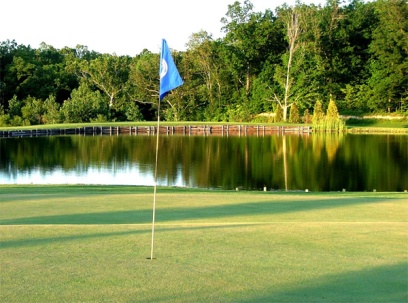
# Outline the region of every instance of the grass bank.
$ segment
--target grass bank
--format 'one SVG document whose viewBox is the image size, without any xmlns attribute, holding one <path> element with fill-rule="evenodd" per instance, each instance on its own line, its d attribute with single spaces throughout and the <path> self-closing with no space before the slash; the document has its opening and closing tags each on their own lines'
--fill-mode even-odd
<svg viewBox="0 0 408 303">
<path fill-rule="evenodd" d="M 94 127 L 107 127 L 146 126 L 157 126 L 157 121 L 146 121 L 144 122 L 104 122 L 82 123 L 72 123 L 52 124 L 38 125 L 24 126 L 4 127 L 0 127 L 0 130 L 24 130 L 47 129 L 60 129 L 71 128 Z M 165 121 L 161 121 L 160 124 L 162 126 L 200 126 L 207 125 L 205 126 L 230 125 L 265 125 L 288 126 L 305 126 L 305 124 L 287 123 L 265 123 L 237 122 L 212 122 L 190 121 L 169 122 Z"/>
<path fill-rule="evenodd" d="M 368 117 L 366 118 L 351 118 L 346 120 L 346 124 L 348 132 L 355 133 L 408 133 L 408 119 L 403 117 L 396 119 L 387 119 L 385 118 L 381 119 Z"/>
<path fill-rule="evenodd" d="M 347 131 L 353 133 L 408 133 L 408 120 L 403 118 L 399 119 L 378 119 L 374 118 L 368 119 L 363 119 L 349 118 L 346 122 Z M 52 124 L 14 127 L 0 127 L 0 130 L 7 131 L 53 129 L 83 128 L 84 127 L 125 127 L 130 126 L 134 127 L 139 126 L 157 126 L 157 121 L 150 121 L 148 122 L 108 122 L 88 123 Z M 195 121 L 173 122 L 161 121 L 161 126 L 200 126 L 204 125 L 208 126 L 225 125 L 256 125 L 283 126 L 287 127 L 300 126 L 307 126 L 306 124 L 284 123 L 245 123 L 223 122 L 203 122 Z"/>
<path fill-rule="evenodd" d="M 1 267 L 0 302 L 406 302 L 408 298 L 407 288 L 408 270 L 408 207 L 406 193 L 300 193 L 215 191 L 195 189 L 159 188 L 157 198 L 154 260 L 147 260 L 150 254 L 153 189 L 149 187 L 106 186 L 13 186 L 1 185 L 0 190 L 0 257 Z"/>
</svg>

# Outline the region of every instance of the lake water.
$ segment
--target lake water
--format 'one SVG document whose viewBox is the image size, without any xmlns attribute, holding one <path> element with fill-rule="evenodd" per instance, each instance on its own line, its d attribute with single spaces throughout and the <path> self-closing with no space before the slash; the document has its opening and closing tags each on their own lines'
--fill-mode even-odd
<svg viewBox="0 0 408 303">
<path fill-rule="evenodd" d="M 186 136 L 160 135 L 159 142 L 158 185 L 186 187 L 261 190 L 285 190 L 336 191 L 401 191 L 408 190 L 408 135 L 335 135 L 331 134 L 291 135 L 278 135 L 266 136 Z M 19 138 L 0 138 L 0 184 L 100 184 L 123 185 L 154 185 L 154 172 L 156 136 L 141 135 L 87 136 L 64 136 Z"/>
</svg>

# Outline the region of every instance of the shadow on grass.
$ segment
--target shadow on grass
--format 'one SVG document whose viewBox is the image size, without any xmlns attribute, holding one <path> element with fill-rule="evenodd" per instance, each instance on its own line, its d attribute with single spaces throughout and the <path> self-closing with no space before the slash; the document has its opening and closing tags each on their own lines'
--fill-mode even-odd
<svg viewBox="0 0 408 303">
<path fill-rule="evenodd" d="M 152 190 L 150 187 L 134 186 L 133 187 L 116 185 L 109 186 L 89 185 L 74 185 L 54 186 L 44 185 L 46 186 L 35 185 L 0 186 L 0 203 L 13 202 L 18 201 L 25 202 L 35 200 L 45 201 L 49 199 L 55 199 L 60 197 L 64 199 L 72 199 L 76 198 L 81 199 L 88 197 L 98 196 L 107 194 L 112 195 L 118 194 L 119 195 L 136 195 L 151 194 Z M 16 187 L 19 190 L 16 192 Z"/>
<path fill-rule="evenodd" d="M 9 249 L 23 247 L 42 246 L 54 243 L 76 241 L 93 239 L 98 238 L 102 238 L 123 236 L 141 234 L 151 233 L 151 226 L 146 226 L 146 228 L 141 230 L 132 230 L 113 232 L 106 233 L 106 232 L 86 234 L 79 234 L 64 236 L 48 237 L 40 238 L 20 239 L 16 240 L 0 241 L 0 250 L 5 249 Z M 220 225 L 210 226 L 199 226 L 177 227 L 167 227 L 164 229 L 160 229 L 156 231 L 161 232 L 168 232 L 184 230 L 191 230 L 217 229 L 221 228 L 224 229 L 228 228 L 243 227 L 239 224 L 224 225 Z"/>
<path fill-rule="evenodd" d="M 122 236 L 134 234 L 144 233 L 148 231 L 138 231 L 128 231 L 116 232 L 104 233 L 82 234 L 71 235 L 67 236 L 62 236 L 41 238 L 21 239 L 17 240 L 3 241 L 0 242 L 0 249 L 5 249 L 21 247 L 41 246 L 53 243 L 60 242 L 75 241 L 82 240 L 86 240 L 94 238 L 110 237 L 115 236 Z"/>
<path fill-rule="evenodd" d="M 164 209 L 156 208 L 156 222 L 161 223 L 175 221 L 183 221 L 205 219 L 213 219 L 243 216 L 250 216 L 273 215 L 297 212 L 306 212 L 324 209 L 332 209 L 361 204 L 371 204 L 384 201 L 384 198 L 368 197 L 361 198 L 351 197 L 341 197 L 337 199 L 332 199 L 288 201 L 253 202 L 211 206 L 166 208 Z M 18 225 L 41 224 L 143 224 L 150 223 L 152 219 L 152 210 L 147 209 L 145 210 L 134 210 L 107 212 L 80 213 L 59 215 L 26 217 L 12 219 L 1 219 L 0 225 Z"/>
<path fill-rule="evenodd" d="M 365 119 L 351 118 L 346 120 L 346 126 L 370 126 L 374 125 L 378 123 L 378 120 L 374 119 Z"/>
<path fill-rule="evenodd" d="M 305 283 L 306 285 L 295 287 L 292 291 L 268 294 L 268 290 L 264 290 L 266 294 L 258 297 L 255 296 L 248 300 L 238 301 L 241 302 L 349 302 L 370 303 L 374 302 L 395 303 L 397 302 L 404 303 L 408 302 L 408 263 L 401 263 L 399 264 L 384 266 L 353 272 L 344 273 L 338 275 L 325 277 Z"/>
</svg>

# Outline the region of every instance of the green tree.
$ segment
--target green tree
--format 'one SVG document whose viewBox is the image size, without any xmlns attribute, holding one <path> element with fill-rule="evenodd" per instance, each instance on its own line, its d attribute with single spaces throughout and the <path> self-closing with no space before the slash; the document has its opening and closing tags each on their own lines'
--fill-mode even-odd
<svg viewBox="0 0 408 303">
<path fill-rule="evenodd" d="M 245 0 L 242 5 L 237 0 L 232 5 L 228 5 L 228 11 L 221 21 L 224 25 L 223 30 L 226 34 L 225 41 L 229 46 L 230 52 L 229 62 L 232 64 L 236 79 L 241 85 L 244 84 L 244 88 L 247 96 L 249 92 L 251 78 L 252 68 L 251 62 L 256 58 L 256 51 L 254 48 L 253 38 L 255 38 L 254 34 L 254 24 L 256 17 L 253 13 L 253 5 L 249 0 Z"/>
<path fill-rule="evenodd" d="M 262 82 L 256 81 L 257 75 L 261 72 L 264 67 L 266 62 L 270 64 L 276 60 L 276 52 L 283 47 L 275 42 L 281 38 L 281 35 L 276 35 L 275 17 L 271 11 L 267 10 L 263 13 L 253 11 L 253 4 L 249 1 L 244 1 L 242 5 L 237 1 L 233 5 L 229 5 L 227 15 L 220 21 L 225 25 L 222 29 L 226 34 L 223 42 L 225 43 L 220 56 L 224 61 L 229 74 L 228 78 L 230 82 L 231 92 L 227 96 L 232 97 L 228 101 L 230 110 L 235 108 L 239 110 L 243 109 L 248 112 L 249 117 L 253 114 L 257 114 L 264 109 L 265 100 L 263 92 L 267 86 L 262 85 Z M 252 99 L 251 92 L 256 83 L 257 96 Z M 233 102 L 239 104 L 239 106 L 232 106 Z"/>
<path fill-rule="evenodd" d="M 317 100 L 314 106 L 314 108 L 312 122 L 314 126 L 317 126 L 323 123 L 325 116 L 322 105 L 322 102 L 318 100 Z"/>
<path fill-rule="evenodd" d="M 282 85 L 284 91 L 283 96 L 283 100 L 275 93 L 275 98 L 279 105 L 283 111 L 283 120 L 286 121 L 287 119 L 287 113 L 288 109 L 292 103 L 291 103 L 289 99 L 292 92 L 292 88 L 294 81 L 291 73 L 294 62 L 295 57 L 300 46 L 299 42 L 302 31 L 301 17 L 301 13 L 300 8 L 296 6 L 293 8 L 285 7 L 280 10 L 279 15 L 280 18 L 285 25 L 285 29 L 287 34 L 286 37 L 288 45 L 288 49 L 287 53 L 283 56 L 284 66 L 285 70 L 277 73 L 278 77 L 277 78 L 278 82 Z"/>
<path fill-rule="evenodd" d="M 89 122 L 92 120 L 98 119 L 107 120 L 108 113 L 109 111 L 108 104 L 106 101 L 107 97 L 104 98 L 99 91 L 92 91 L 84 82 L 78 88 L 73 90 L 71 94 L 71 98 L 65 101 L 61 109 L 62 118 L 65 123 L 72 123 Z"/>
<path fill-rule="evenodd" d="M 125 112 L 127 120 L 130 121 L 143 121 L 144 119 L 144 118 L 138 106 L 135 102 L 130 102 L 130 103 L 126 108 L 126 112 Z"/>
<path fill-rule="evenodd" d="M 127 97 L 130 101 L 137 102 L 138 105 L 144 109 L 144 115 L 145 119 L 153 120 L 156 114 L 152 112 L 157 105 L 159 94 L 159 73 L 158 69 L 159 63 L 159 54 L 155 54 L 147 50 L 143 50 L 140 54 L 133 58 L 130 64 L 130 70 L 128 82 Z"/>
<path fill-rule="evenodd" d="M 316 97 L 315 91 L 319 86 L 314 83 L 314 78 L 310 76 L 316 68 L 314 52 L 314 45 L 310 41 L 310 29 L 312 26 L 309 20 L 314 18 L 314 10 L 304 5 L 298 4 L 293 7 L 284 6 L 278 9 L 278 16 L 279 20 L 282 24 L 282 28 L 285 33 L 285 38 L 287 46 L 287 50 L 281 57 L 281 65 L 277 66 L 274 78 L 280 87 L 274 93 L 274 99 L 283 110 L 283 118 L 286 122 L 288 118 L 288 110 L 295 101 L 299 107 L 308 107 L 312 99 Z"/>
<path fill-rule="evenodd" d="M 29 97 L 24 100 L 24 106 L 21 108 L 22 116 L 25 122 L 25 125 L 37 125 L 42 123 L 42 116 L 44 112 L 43 105 L 43 101 L 39 99 L 37 99 L 33 97 Z"/>
<path fill-rule="evenodd" d="M 167 121 L 178 121 L 189 120 L 191 110 L 195 108 L 195 102 L 194 89 L 190 85 L 186 85 L 186 83 L 190 83 L 192 76 L 187 67 L 187 63 L 184 57 L 182 52 L 173 52 L 172 55 L 175 63 L 180 73 L 180 75 L 184 81 L 183 85 L 174 90 L 164 98 L 162 104 L 162 108 L 164 116 Z"/>
<path fill-rule="evenodd" d="M 217 44 L 213 41 L 212 36 L 205 31 L 191 34 L 187 47 L 187 51 L 183 57 L 183 61 L 186 68 L 184 74 L 186 80 L 184 85 L 189 87 L 188 91 L 193 91 L 193 94 L 188 97 L 194 100 L 193 108 L 202 111 L 201 119 L 214 120 L 220 120 L 219 113 L 222 108 L 222 85 L 220 71 L 221 63 L 216 48 Z M 190 116 L 194 117 L 201 116 L 190 112 Z"/>
<path fill-rule="evenodd" d="M 301 121 L 298 107 L 297 107 L 296 103 L 293 103 L 290 109 L 290 112 L 289 121 L 293 123 L 300 123 Z"/>
<path fill-rule="evenodd" d="M 128 81 L 130 64 L 130 58 L 127 56 L 119 56 L 107 54 L 103 54 L 89 61 L 85 60 L 81 60 L 79 63 L 79 67 L 82 77 L 81 81 L 85 81 L 90 85 L 94 85 L 102 92 L 108 96 L 109 102 L 109 107 L 112 108 L 117 101 L 125 95 Z"/>
<path fill-rule="evenodd" d="M 329 130 L 343 131 L 345 127 L 345 123 L 344 122 L 340 117 L 335 101 L 332 99 L 330 99 L 325 119 L 325 127 L 328 131 Z"/>
<path fill-rule="evenodd" d="M 277 106 L 276 105 L 275 110 L 274 114 L 275 112 L 274 122 L 282 122 L 283 120 L 283 111 L 281 106 Z"/>
<path fill-rule="evenodd" d="M 340 118 L 340 116 L 335 102 L 332 98 L 329 103 L 326 115 L 326 118 L 329 120 L 336 120 Z"/>
<path fill-rule="evenodd" d="M 2 123 L 7 125 L 8 124 L 12 126 L 19 126 L 23 125 L 22 111 L 21 110 L 23 106 L 23 102 L 18 99 L 16 95 L 15 95 L 9 100 L 8 101 L 8 108 L 9 109 L 5 110 L 3 108 L 4 114 L 2 118 Z"/>
<path fill-rule="evenodd" d="M 2 105 L 0 105 L 0 127 L 5 127 L 9 125 L 10 121 L 10 115 L 6 113 Z"/>
<path fill-rule="evenodd" d="M 305 124 L 309 124 L 312 123 L 312 116 L 310 114 L 309 109 L 306 109 L 304 112 L 303 117 L 303 121 Z"/>
<path fill-rule="evenodd" d="M 15 54 L 13 57 L 13 61 L 7 67 L 6 81 L 12 86 L 15 92 L 14 93 L 18 98 L 22 100 L 26 98 L 30 95 L 34 95 L 35 91 L 38 87 L 33 86 L 33 75 L 37 66 L 34 62 L 34 56 L 29 54 L 32 50 L 29 48 L 27 48 L 27 52 Z"/>
<path fill-rule="evenodd" d="M 60 104 L 56 102 L 56 100 L 55 96 L 51 95 L 44 101 L 43 106 L 44 112 L 42 118 L 43 123 L 46 124 L 56 124 L 61 122 Z"/>
<path fill-rule="evenodd" d="M 17 86 L 17 80 L 9 76 L 9 66 L 13 61 L 13 57 L 14 57 L 18 47 L 16 40 L 9 41 L 11 40 L 7 40 L 3 42 L 0 42 L 0 106 L 2 106 L 5 111 L 8 107 L 8 102 L 16 93 L 15 87 Z"/>
<path fill-rule="evenodd" d="M 261 112 L 265 112 L 272 111 L 273 105 L 276 101 L 274 96 L 280 93 L 281 88 L 276 80 L 275 74 L 282 62 L 282 56 L 286 50 L 285 36 L 284 34 L 283 25 L 271 11 L 267 10 L 258 23 L 257 29 L 265 39 L 261 40 L 262 44 L 260 44 L 261 50 L 258 63 L 260 66 L 257 71 L 252 82 L 251 99 L 251 107 L 252 113 L 257 114 Z"/>
<path fill-rule="evenodd" d="M 375 10 L 379 20 L 379 24 L 373 33 L 373 40 L 369 47 L 373 58 L 370 61 L 370 66 L 371 76 L 368 82 L 369 87 L 368 106 L 373 110 L 380 110 L 389 112 L 398 110 L 401 100 L 407 100 L 408 96 L 408 3 L 404 0 L 378 0 L 375 4 Z"/>
<path fill-rule="evenodd" d="M 327 0 L 325 7 L 321 10 L 321 21 L 319 41 L 320 45 L 320 53 L 322 58 L 324 58 L 322 62 L 324 67 L 324 71 L 323 73 L 325 90 L 324 92 L 324 96 L 332 95 L 336 95 L 337 91 L 337 80 L 336 76 L 345 70 L 340 70 L 342 63 L 341 58 L 339 55 L 339 50 L 345 39 L 345 31 L 341 31 L 340 22 L 346 17 L 340 5 L 340 0 Z"/>
<path fill-rule="evenodd" d="M 12 91 L 21 100 L 31 97 L 39 99 L 44 101 L 50 95 L 54 95 L 61 102 L 67 97 L 73 88 L 77 86 L 75 78 L 66 71 L 65 55 L 53 47 L 44 43 L 43 42 L 37 50 L 22 46 L 16 46 L 10 50 L 6 57 L 7 65 L 3 67 L 5 75 L 2 80 L 6 95 Z M 10 55 L 13 59 L 10 61 Z"/>
<path fill-rule="evenodd" d="M 8 102 L 8 113 L 11 117 L 16 116 L 21 116 L 21 108 L 23 107 L 23 103 L 19 100 L 18 99 L 16 95 L 14 95 Z"/>
<path fill-rule="evenodd" d="M 368 60 L 370 59 L 369 46 L 372 40 L 372 33 L 378 22 L 374 12 L 374 7 L 372 3 L 365 3 L 361 0 L 353 0 L 347 5 L 341 5 L 341 2 L 337 0 L 330 0 L 322 10 L 321 15 L 320 56 L 321 56 L 324 68 L 323 76 L 322 97 L 332 96 L 338 100 L 338 105 L 340 109 L 345 109 L 354 110 L 356 106 L 363 107 L 366 102 L 358 92 L 361 85 L 366 83 L 369 75 L 369 65 Z M 355 100 L 351 103 L 347 101 L 351 99 Z"/>
</svg>

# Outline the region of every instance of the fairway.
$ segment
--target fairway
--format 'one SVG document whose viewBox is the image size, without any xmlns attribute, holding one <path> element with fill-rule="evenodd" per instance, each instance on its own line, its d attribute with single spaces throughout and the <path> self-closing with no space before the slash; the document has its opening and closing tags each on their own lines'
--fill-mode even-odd
<svg viewBox="0 0 408 303">
<path fill-rule="evenodd" d="M 367 193 L 335 192 L 331 193 L 231 191 L 169 188 L 158 188 L 157 194 L 154 259 L 150 261 L 153 187 L 109 186 L 0 186 L 0 302 L 408 302 L 408 193 L 365 192 Z"/>
</svg>

